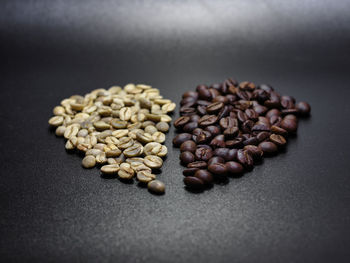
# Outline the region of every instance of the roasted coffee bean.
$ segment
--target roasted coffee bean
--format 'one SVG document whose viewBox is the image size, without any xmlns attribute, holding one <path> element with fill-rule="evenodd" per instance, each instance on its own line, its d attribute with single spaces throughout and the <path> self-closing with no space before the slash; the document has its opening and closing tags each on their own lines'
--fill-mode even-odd
<svg viewBox="0 0 350 263">
<path fill-rule="evenodd" d="M 187 151 L 185 151 L 180 154 L 180 159 L 182 164 L 186 165 L 190 163 L 194 162 L 195 158 L 195 157 L 192 152 Z"/>
<path fill-rule="evenodd" d="M 253 159 L 250 153 L 246 150 L 239 149 L 237 153 L 237 159 L 245 168 L 250 170 L 251 169 L 253 168 Z"/>
<path fill-rule="evenodd" d="M 213 151 L 209 149 L 203 148 L 197 148 L 195 152 L 195 156 L 196 160 L 199 160 L 207 162 L 213 155 Z"/>
<path fill-rule="evenodd" d="M 254 121 L 257 121 L 259 116 L 253 109 L 246 109 L 245 112 L 246 116 L 250 119 Z"/>
<path fill-rule="evenodd" d="M 192 153 L 194 153 L 196 151 L 196 147 L 197 147 L 196 143 L 190 140 L 183 142 L 180 147 L 180 151 L 183 152 L 188 151 Z"/>
<path fill-rule="evenodd" d="M 196 109 L 192 107 L 188 107 L 184 106 L 180 108 L 180 114 L 184 116 L 188 116 L 192 115 L 196 113 Z"/>
<path fill-rule="evenodd" d="M 187 166 L 187 168 L 196 168 L 203 169 L 207 167 L 207 163 L 204 161 L 194 161 L 196 162 L 189 163 Z"/>
<path fill-rule="evenodd" d="M 288 134 L 288 132 L 284 129 L 280 127 L 273 125 L 271 127 L 271 132 L 275 133 L 276 134 L 282 135 L 283 136 L 287 136 Z"/>
<path fill-rule="evenodd" d="M 190 122 L 197 122 L 197 124 L 200 118 L 200 116 L 195 114 L 196 115 L 191 115 L 190 118 Z"/>
<path fill-rule="evenodd" d="M 269 139 L 270 133 L 268 132 L 261 132 L 259 133 L 258 133 L 256 137 L 257 137 L 258 141 L 261 142 L 267 139 L 268 137 Z"/>
<path fill-rule="evenodd" d="M 280 126 L 282 126 L 280 127 L 284 129 L 289 133 L 295 133 L 297 131 L 298 125 L 297 121 L 296 121 L 289 117 L 287 119 L 285 116 L 281 122 Z"/>
<path fill-rule="evenodd" d="M 203 106 L 198 105 L 196 109 L 198 114 L 201 116 L 205 115 L 207 113 L 206 108 L 207 107 Z"/>
<path fill-rule="evenodd" d="M 185 124 L 183 128 L 183 131 L 189 133 L 193 131 L 194 129 L 198 128 L 198 122 L 190 122 L 186 124 Z"/>
<path fill-rule="evenodd" d="M 211 104 L 206 107 L 206 112 L 209 114 L 214 114 L 218 112 L 223 108 L 224 104 L 223 102 L 215 102 Z"/>
<path fill-rule="evenodd" d="M 150 191 L 156 194 L 164 194 L 165 190 L 165 186 L 164 183 L 158 180 L 154 180 L 147 183 L 149 184 L 147 186 L 149 191 Z"/>
<path fill-rule="evenodd" d="M 311 108 L 309 104 L 305 102 L 298 102 L 296 105 L 296 107 L 299 112 L 301 116 L 308 116 L 310 114 L 311 110 Z"/>
<path fill-rule="evenodd" d="M 257 145 L 259 143 L 259 139 L 258 141 L 257 137 L 251 137 L 243 141 L 243 145 Z"/>
<path fill-rule="evenodd" d="M 239 131 L 238 127 L 229 127 L 225 129 L 223 133 L 226 139 L 230 139 L 234 138 L 238 135 Z"/>
<path fill-rule="evenodd" d="M 228 174 L 233 175 L 242 174 L 244 170 L 243 166 L 239 163 L 234 161 L 230 161 L 225 163 L 226 169 Z"/>
<path fill-rule="evenodd" d="M 174 137 L 173 141 L 172 141 L 174 146 L 176 147 L 180 147 L 180 145 L 184 142 L 188 140 L 191 140 L 192 139 L 192 135 L 189 133 L 181 133 Z"/>
<path fill-rule="evenodd" d="M 244 145 L 243 144 L 244 139 L 242 138 L 234 138 L 236 139 L 226 141 L 226 147 L 231 148 L 240 148 Z"/>
<path fill-rule="evenodd" d="M 281 112 L 283 117 L 284 116 L 289 114 L 298 115 L 299 113 L 299 111 L 297 109 L 293 108 L 289 109 L 283 109 Z"/>
<path fill-rule="evenodd" d="M 279 146 L 283 146 L 287 143 L 285 138 L 281 135 L 275 134 L 271 134 L 269 138 L 270 138 L 271 142 L 272 142 Z"/>
<path fill-rule="evenodd" d="M 281 114 L 281 112 L 277 109 L 272 109 L 268 111 L 265 116 L 270 119 L 272 116 L 280 116 Z"/>
<path fill-rule="evenodd" d="M 277 145 L 272 142 L 268 142 L 268 141 L 266 142 L 261 142 L 258 147 L 263 151 L 264 155 L 271 155 L 277 153 L 278 150 Z"/>
<path fill-rule="evenodd" d="M 193 135 L 192 138 L 197 144 L 203 144 L 209 141 L 212 136 L 211 135 L 209 132 L 205 131 L 202 130 L 202 131 L 197 134 L 198 135 Z"/>
<path fill-rule="evenodd" d="M 212 126 L 209 126 L 205 127 L 205 131 L 207 131 L 211 133 L 211 135 L 215 137 L 216 136 L 220 134 L 220 128 L 216 126 L 210 125 Z"/>
<path fill-rule="evenodd" d="M 227 117 L 232 109 L 232 107 L 230 104 L 229 106 L 225 105 L 219 112 L 217 115 L 218 119 L 220 120 L 225 117 Z"/>
<path fill-rule="evenodd" d="M 241 126 L 242 131 L 245 133 L 249 133 L 251 132 L 254 125 L 254 122 L 250 120 L 246 120 Z"/>
<path fill-rule="evenodd" d="M 215 156 L 211 158 L 210 158 L 208 162 L 208 165 L 218 163 L 225 163 L 225 159 L 219 156 Z"/>
<path fill-rule="evenodd" d="M 204 127 L 211 125 L 213 125 L 217 120 L 217 116 L 213 115 L 204 115 L 204 116 L 200 118 L 198 122 L 199 126 Z"/>
<path fill-rule="evenodd" d="M 252 145 L 248 145 L 244 147 L 244 150 L 248 151 L 251 156 L 252 156 L 255 161 L 259 161 L 261 160 L 263 156 L 263 152 L 258 146 Z"/>
<path fill-rule="evenodd" d="M 192 176 L 188 176 L 186 177 L 185 177 L 183 181 L 184 181 L 184 184 L 188 187 L 192 189 L 199 189 L 197 190 L 203 189 L 204 185 L 204 182 L 200 179 L 196 177 Z"/>
<path fill-rule="evenodd" d="M 236 119 L 232 117 L 224 117 L 226 118 L 222 118 L 219 122 L 222 129 L 227 129 L 229 127 L 234 127 L 238 126 L 238 124 L 237 119 Z"/>
<path fill-rule="evenodd" d="M 195 177 L 201 180 L 205 185 L 209 185 L 212 184 L 213 180 L 213 177 L 211 173 L 207 170 L 199 170 L 195 172 L 194 177 Z"/>
<path fill-rule="evenodd" d="M 216 164 L 212 164 L 208 166 L 208 170 L 212 173 L 216 175 L 226 175 L 227 171 L 226 165 L 223 163 L 214 163 Z"/>
<path fill-rule="evenodd" d="M 183 175 L 186 176 L 194 176 L 194 174 L 200 169 L 198 168 L 188 168 L 184 170 L 183 171 Z"/>
<path fill-rule="evenodd" d="M 261 123 L 257 124 L 257 122 L 251 129 L 251 131 L 256 132 L 261 132 L 265 131 L 269 132 L 270 130 L 270 129 L 269 125 L 268 125 Z"/>
<path fill-rule="evenodd" d="M 175 128 L 179 129 L 180 128 L 181 128 L 190 121 L 190 117 L 186 116 L 181 116 L 183 117 L 180 117 L 174 121 L 174 124 Z"/>
<path fill-rule="evenodd" d="M 210 100 L 211 98 L 211 94 L 208 88 L 207 87 L 203 87 L 197 90 L 199 96 L 197 97 L 200 99 L 206 100 Z"/>
<path fill-rule="evenodd" d="M 225 147 L 225 139 L 224 135 L 217 135 L 216 137 L 211 140 L 210 145 L 213 148 L 221 148 Z"/>
</svg>

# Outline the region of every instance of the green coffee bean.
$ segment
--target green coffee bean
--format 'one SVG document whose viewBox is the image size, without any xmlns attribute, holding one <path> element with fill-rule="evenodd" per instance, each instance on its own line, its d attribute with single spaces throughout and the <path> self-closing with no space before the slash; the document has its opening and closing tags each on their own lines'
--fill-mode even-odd
<svg viewBox="0 0 350 263">
<path fill-rule="evenodd" d="M 149 155 L 144 158 L 144 164 L 151 168 L 153 168 L 157 169 L 162 167 L 163 161 L 160 157 L 153 155 Z"/>
<path fill-rule="evenodd" d="M 49 119 L 49 123 L 52 127 L 53 126 L 57 127 L 63 124 L 64 118 L 63 116 L 55 116 Z"/>
<path fill-rule="evenodd" d="M 163 143 L 165 140 L 165 134 L 161 132 L 155 132 L 152 136 L 152 140 L 159 143 Z"/>
<path fill-rule="evenodd" d="M 134 144 L 134 140 L 132 138 L 128 137 L 124 137 L 120 138 L 118 145 L 117 143 L 118 148 L 123 149 L 123 150 L 130 147 Z"/>
<path fill-rule="evenodd" d="M 169 127 L 168 123 L 164 122 L 160 122 L 156 124 L 156 128 L 158 129 L 158 131 L 165 133 L 163 132 L 167 132 L 169 131 Z"/>
<path fill-rule="evenodd" d="M 130 164 L 126 163 L 122 163 L 121 165 L 120 163 L 120 168 L 118 172 L 118 176 L 123 179 L 132 179 L 134 175 L 134 171 L 131 167 Z"/>
<path fill-rule="evenodd" d="M 96 129 L 96 130 L 101 131 L 102 131 L 106 130 L 110 128 L 110 125 L 106 123 L 103 121 L 96 121 L 98 122 L 94 122 L 93 124 Z"/>
<path fill-rule="evenodd" d="M 105 165 L 101 167 L 101 172 L 104 174 L 110 175 L 117 174 L 119 170 L 120 169 L 119 164 L 107 164 L 109 165 Z"/>
<path fill-rule="evenodd" d="M 66 127 L 64 126 L 58 126 L 55 131 L 55 133 L 56 135 L 61 137 L 62 135 L 63 137 Z"/>
<path fill-rule="evenodd" d="M 154 126 L 150 125 L 148 126 L 144 129 L 146 133 L 148 133 L 152 135 L 156 132 L 158 131 L 156 127 Z"/>
<path fill-rule="evenodd" d="M 96 164 L 96 160 L 94 156 L 93 155 L 89 155 L 85 157 L 84 157 L 82 161 L 82 166 L 85 168 L 93 168 Z"/>
<path fill-rule="evenodd" d="M 130 147 L 125 149 L 123 152 L 123 154 L 127 157 L 133 157 L 140 156 L 143 152 L 143 146 L 140 144 L 134 143 L 134 145 Z"/>
<path fill-rule="evenodd" d="M 148 171 L 141 171 L 137 173 L 137 177 L 138 181 L 142 182 L 143 183 L 147 183 L 153 180 L 155 180 L 156 176 L 150 172 Z"/>
<path fill-rule="evenodd" d="M 140 132 L 136 133 L 136 138 L 139 142 L 144 143 L 142 144 L 148 143 L 152 141 L 152 137 L 150 134 L 146 133 L 143 133 Z"/>
</svg>

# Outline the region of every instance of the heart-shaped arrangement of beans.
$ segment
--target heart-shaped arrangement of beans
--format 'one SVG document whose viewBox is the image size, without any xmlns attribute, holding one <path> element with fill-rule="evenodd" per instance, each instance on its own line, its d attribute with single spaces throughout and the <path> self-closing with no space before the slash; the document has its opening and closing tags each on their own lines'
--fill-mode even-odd
<svg viewBox="0 0 350 263">
<path fill-rule="evenodd" d="M 220 84 L 214 84 L 210 86 L 202 85 L 197 86 L 196 91 L 189 91 L 183 94 L 181 102 L 180 116 L 174 123 L 175 128 L 180 132 L 173 140 L 173 145 L 181 148 L 180 161 L 186 168 L 183 172 L 185 185 L 190 189 L 201 190 L 207 188 L 216 180 L 227 179 L 227 176 L 240 176 L 246 171 L 252 170 L 255 164 L 261 161 L 264 156 L 275 155 L 286 146 L 288 136 L 296 133 L 298 126 L 298 117 L 304 117 L 309 115 L 311 109 L 309 104 L 305 102 L 296 103 L 294 98 L 290 96 L 281 96 L 269 85 L 257 85 L 247 81 L 239 83 L 233 79 L 228 79 Z"/>
</svg>

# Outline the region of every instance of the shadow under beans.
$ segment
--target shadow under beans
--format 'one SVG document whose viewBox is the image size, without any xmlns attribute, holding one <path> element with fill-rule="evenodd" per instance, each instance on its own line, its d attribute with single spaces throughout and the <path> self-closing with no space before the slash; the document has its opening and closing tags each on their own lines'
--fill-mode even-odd
<svg viewBox="0 0 350 263">
<path fill-rule="evenodd" d="M 105 174 L 101 173 L 100 176 L 102 179 L 111 180 L 111 179 L 114 180 L 118 178 L 117 175 Z"/>
<path fill-rule="evenodd" d="M 132 179 L 125 179 L 118 177 L 116 178 L 121 182 L 125 184 L 131 184 L 129 185 L 134 184 L 134 180 Z"/>
<path fill-rule="evenodd" d="M 137 187 L 145 189 L 146 187 L 147 189 L 147 183 L 139 182 L 137 183 Z"/>
</svg>

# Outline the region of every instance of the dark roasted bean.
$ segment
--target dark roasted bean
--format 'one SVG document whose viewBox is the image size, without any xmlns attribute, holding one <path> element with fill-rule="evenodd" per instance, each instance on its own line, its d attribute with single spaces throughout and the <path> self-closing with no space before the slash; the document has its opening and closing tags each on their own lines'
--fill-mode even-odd
<svg viewBox="0 0 350 263">
<path fill-rule="evenodd" d="M 225 166 L 226 166 L 227 173 L 231 175 L 235 175 L 243 173 L 244 169 L 242 165 L 240 163 L 233 161 L 228 161 L 230 162 L 226 162 Z"/>
<path fill-rule="evenodd" d="M 183 117 L 180 117 L 174 121 L 174 124 L 175 128 L 179 129 L 181 128 L 190 121 L 190 117 L 186 116 L 181 116 Z"/>
<path fill-rule="evenodd" d="M 239 148 L 243 146 L 243 143 L 244 139 L 242 138 L 234 138 L 236 139 L 226 141 L 226 147 L 231 148 Z"/>
<path fill-rule="evenodd" d="M 183 175 L 186 176 L 194 176 L 194 174 L 200 169 L 198 168 L 188 168 L 184 170 L 183 171 Z"/>
<path fill-rule="evenodd" d="M 310 114 L 311 110 L 311 108 L 309 104 L 305 102 L 298 102 L 296 105 L 296 107 L 298 110 L 301 116 L 306 116 Z"/>
<path fill-rule="evenodd" d="M 251 137 L 243 141 L 243 145 L 256 145 L 260 142 L 259 141 L 256 137 Z"/>
<path fill-rule="evenodd" d="M 275 154 L 278 150 L 277 146 L 275 146 L 277 145 L 271 142 L 263 142 L 261 143 L 260 143 L 258 147 L 263 151 L 264 155 L 270 155 Z"/>
<path fill-rule="evenodd" d="M 269 138 L 270 138 L 271 142 L 272 142 L 279 146 L 283 146 L 287 143 L 285 138 L 281 135 L 275 134 L 271 134 Z"/>
<path fill-rule="evenodd" d="M 295 133 L 297 131 L 298 125 L 297 121 L 296 121 L 289 117 L 290 118 L 286 118 L 286 116 L 281 122 L 280 124 L 281 128 L 285 129 L 287 132 L 291 133 Z"/>
<path fill-rule="evenodd" d="M 210 145 L 213 148 L 221 148 L 225 147 L 225 139 L 224 135 L 217 135 L 216 137 L 211 140 Z"/>
<path fill-rule="evenodd" d="M 280 127 L 274 125 L 272 126 L 271 127 L 271 132 L 273 132 L 273 133 L 285 136 L 289 135 L 288 134 L 288 132 L 284 129 Z"/>
<path fill-rule="evenodd" d="M 211 104 L 206 107 L 206 110 L 208 114 L 214 114 L 218 112 L 223 108 L 224 104 L 221 102 L 215 102 Z"/>
<path fill-rule="evenodd" d="M 247 169 L 252 169 L 253 167 L 253 159 L 249 152 L 246 150 L 239 149 L 237 153 L 237 160 Z"/>
<path fill-rule="evenodd" d="M 238 124 L 237 119 L 236 119 L 232 117 L 224 117 L 226 118 L 222 118 L 219 122 L 222 129 L 227 129 L 229 127 L 233 127 L 238 126 Z"/>
<path fill-rule="evenodd" d="M 186 124 L 185 124 L 183 128 L 183 131 L 186 132 L 190 133 L 191 132 L 196 128 L 198 127 L 198 122 L 190 122 Z M 198 115 L 194 115 L 192 116 L 196 116 Z"/>
<path fill-rule="evenodd" d="M 198 123 L 199 123 L 199 126 L 203 127 L 207 126 L 212 125 L 217 122 L 217 116 L 213 115 L 203 115 L 205 116 L 201 117 Z"/>
<path fill-rule="evenodd" d="M 192 176 L 188 176 L 186 177 L 185 177 L 183 181 L 184 181 L 184 184 L 188 187 L 192 189 L 198 189 L 198 190 L 203 188 L 204 186 L 204 182 L 200 179 L 196 177 Z"/>
<path fill-rule="evenodd" d="M 195 152 L 195 156 L 196 160 L 199 160 L 207 162 L 213 155 L 213 151 L 211 149 L 201 148 L 197 148 L 197 150 Z"/>
<path fill-rule="evenodd" d="M 220 128 L 216 126 L 210 125 L 212 126 L 209 126 L 205 127 L 205 131 L 207 131 L 211 133 L 212 135 L 212 136 L 216 137 L 215 136 L 220 134 Z"/>
<path fill-rule="evenodd" d="M 208 165 L 216 163 L 225 163 L 225 159 L 219 156 L 215 156 L 213 157 L 208 161 Z"/>
<path fill-rule="evenodd" d="M 213 177 L 211 173 L 207 170 L 199 170 L 195 172 L 194 177 L 195 177 L 201 180 L 204 184 L 209 185 L 213 182 Z"/>
<path fill-rule="evenodd" d="M 258 147 L 254 145 L 248 145 L 244 147 L 244 150 L 248 151 L 255 161 L 257 161 L 261 160 L 263 155 L 263 151 Z"/>
<path fill-rule="evenodd" d="M 180 150 L 181 152 L 188 151 L 192 153 L 194 153 L 196 149 L 197 146 L 195 142 L 191 140 L 190 140 L 183 142 L 180 147 Z"/>
<path fill-rule="evenodd" d="M 176 147 L 180 147 L 180 145 L 184 142 L 188 140 L 191 140 L 192 136 L 191 134 L 187 133 L 180 133 L 182 134 L 178 134 L 175 138 L 174 136 L 173 143 L 173 145 Z"/>
<path fill-rule="evenodd" d="M 238 127 L 229 127 L 225 129 L 223 133 L 226 139 L 230 139 L 234 138 L 238 135 L 239 131 Z"/>
<path fill-rule="evenodd" d="M 225 164 L 223 163 L 214 163 L 216 164 L 212 164 L 208 166 L 208 170 L 212 173 L 216 175 L 225 175 L 227 173 L 227 169 Z"/>
<path fill-rule="evenodd" d="M 207 167 L 207 163 L 204 161 L 194 161 L 196 162 L 189 163 L 187 166 L 187 168 L 194 168 L 203 169 Z"/>
<path fill-rule="evenodd" d="M 267 139 L 268 137 L 269 139 L 270 133 L 268 132 L 261 132 L 256 135 L 258 136 L 256 136 L 259 141 L 260 142 L 261 142 Z"/>
<path fill-rule="evenodd" d="M 185 165 L 190 163 L 193 162 L 194 162 L 195 158 L 195 156 L 193 155 L 194 154 L 188 151 L 184 151 L 186 152 L 182 152 L 180 155 L 180 157 L 181 163 Z"/>
</svg>

